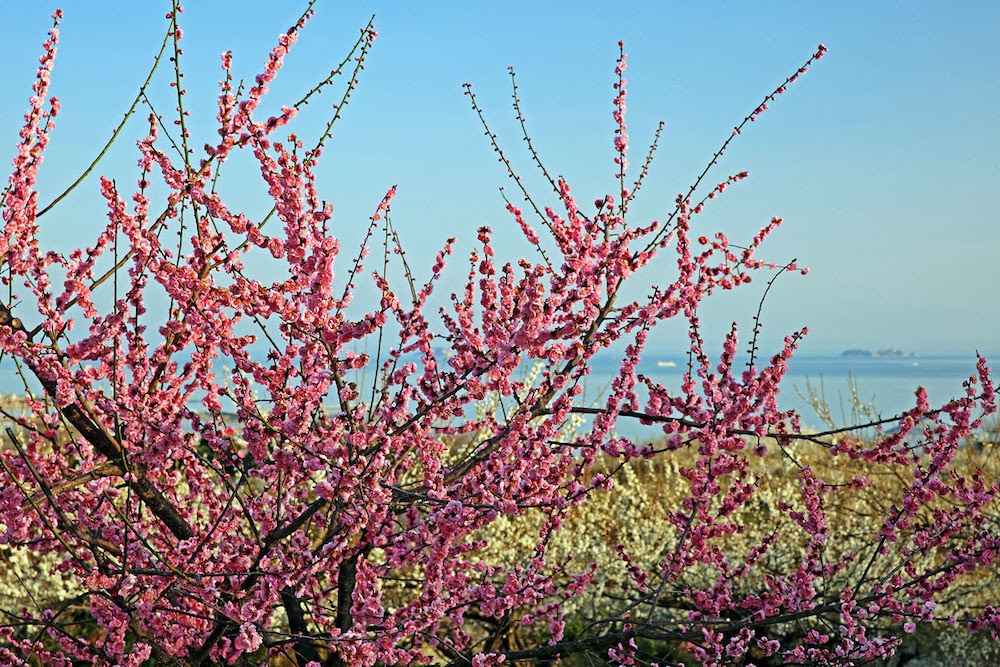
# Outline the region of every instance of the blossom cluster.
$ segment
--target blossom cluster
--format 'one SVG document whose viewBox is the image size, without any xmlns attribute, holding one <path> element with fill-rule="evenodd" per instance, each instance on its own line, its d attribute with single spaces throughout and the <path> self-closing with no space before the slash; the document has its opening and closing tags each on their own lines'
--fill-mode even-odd
<svg viewBox="0 0 1000 667">
<path fill-rule="evenodd" d="M 727 334 L 717 360 L 705 345 L 698 310 L 716 292 L 738 288 L 777 264 L 757 257 L 782 220 L 772 219 L 741 245 L 697 229 L 701 212 L 745 171 L 706 188 L 701 184 L 732 136 L 664 220 L 633 224 L 628 209 L 648 170 L 628 184 L 625 55 L 618 57 L 614 87 L 616 192 L 581 205 L 564 178 L 549 178 L 555 202 L 506 207 L 538 257 L 503 261 L 489 225 L 478 229 L 458 290 L 440 296 L 456 240 L 446 240 L 423 282 L 410 269 L 391 217 L 395 186 L 373 210 L 359 251 L 345 257 L 314 174 L 325 141 L 353 92 L 376 34 L 368 24 L 343 64 L 300 101 L 266 117 L 260 109 L 312 9 L 282 35 L 251 86 L 233 85 L 232 54 L 223 55 L 216 137 L 196 152 L 182 83 L 180 9 L 175 2 L 168 17 L 177 122 L 164 125 L 153 109 L 140 142 L 136 187 L 127 194 L 120 178 L 101 177 L 99 191 L 108 212 L 91 245 L 63 255 L 40 247 L 37 173 L 59 105 L 48 93 L 58 31 L 46 41 L 2 209 L 0 264 L 9 294 L 0 305 L 0 352 L 24 370 L 27 415 L 6 415 L 17 424 L 0 456 L 0 546 L 70 582 L 64 593 L 5 610 L 0 626 L 0 660 L 5 664 L 349 664 L 498 664 L 594 650 L 622 665 L 642 661 L 649 642 L 672 642 L 705 666 L 773 654 L 796 663 L 835 664 L 887 655 L 897 645 L 879 624 L 933 621 L 950 592 L 991 567 L 999 544 L 993 514 L 998 485 L 978 468 L 961 465 L 960 445 L 996 407 L 990 372 L 983 359 L 964 396 L 934 411 L 921 393 L 896 434 L 871 442 L 803 436 L 796 415 L 777 406 L 781 380 L 805 330 L 791 334 L 773 357 L 740 366 L 737 326 Z M 687 323 L 690 360 L 680 393 L 651 381 L 638 371 L 652 329 L 676 317 Z M 234 209 L 216 187 L 231 156 L 253 159 L 273 209 L 263 216 Z M 288 128 L 309 97 L 345 79 L 342 100 L 311 149 Z M 858 519 L 851 505 L 885 469 L 900 474 L 875 527 Z M 599 352 L 623 349 L 620 368 L 597 404 L 586 402 L 584 385 Z M 661 426 L 662 438 L 651 443 L 619 435 L 623 418 Z M 677 269 L 643 293 L 632 289 L 660 257 Z M 975 631 L 1000 627 L 1000 611 L 990 608 L 967 621 Z M 586 522 L 617 514 L 638 519 L 619 529 Z M 645 461 L 663 477 L 652 487 L 634 481 Z M 826 50 L 822 48 L 765 100 L 758 112 Z M 487 125 L 489 140 L 520 188 L 522 182 Z M 836 541 L 844 527 L 857 525 L 861 543 Z M 253 271 L 263 261 L 282 268 L 268 281 Z M 783 483 L 767 483 L 779 463 L 790 470 Z M 532 646 L 517 645 L 519 627 L 539 638 Z M 355 302 L 364 281 L 376 297 Z M 798 450 L 802 441 L 818 446 L 809 459 Z M 923 428 L 917 451 L 906 435 Z M 657 538 L 643 548 L 639 531 Z"/>
</svg>

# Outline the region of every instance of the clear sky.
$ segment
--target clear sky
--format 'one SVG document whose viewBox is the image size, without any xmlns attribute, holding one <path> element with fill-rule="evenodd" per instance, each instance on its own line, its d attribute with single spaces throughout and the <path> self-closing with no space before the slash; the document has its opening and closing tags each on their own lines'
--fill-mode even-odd
<svg viewBox="0 0 1000 667">
<path fill-rule="evenodd" d="M 339 2 L 320 0 L 317 13 L 290 57 L 270 101 L 291 102 L 342 58 L 371 13 L 380 34 L 361 82 L 319 170 L 320 185 L 348 239 L 362 226 L 389 185 L 400 186 L 392 216 L 417 267 L 450 235 L 471 247 L 477 226 L 492 225 L 511 260 L 525 252 L 497 190 L 508 182 L 460 88 L 469 81 L 520 170 L 532 173 L 511 113 L 507 67 L 515 67 L 529 128 L 551 172 L 565 175 L 584 203 L 613 190 L 611 88 L 619 38 L 629 54 L 629 131 L 636 167 L 659 119 L 667 121 L 659 155 L 634 214 L 637 223 L 664 216 L 737 122 L 823 42 L 830 52 L 731 147 L 711 184 L 744 169 L 751 178 L 728 191 L 699 219 L 703 229 L 723 229 L 736 244 L 747 240 L 774 215 L 786 219 L 761 256 L 781 262 L 796 258 L 811 269 L 809 276 L 782 276 L 765 304 L 764 321 L 772 341 L 805 324 L 811 327 L 803 355 L 895 346 L 922 354 L 1000 352 L 998 193 L 1000 189 L 1000 88 L 995 51 L 1000 28 L 1000 4 L 991 0 L 948 2 L 897 0 L 804 3 L 799 1 L 739 2 Z M 168 3 L 158 1 L 64 0 L 65 18 L 53 82 L 63 108 L 42 175 L 43 201 L 61 190 L 98 151 L 135 95 L 162 37 Z M 301 12 L 300 3 L 253 0 L 190 0 L 183 15 L 186 82 L 197 146 L 212 138 L 220 52 L 232 48 L 238 74 L 251 80 L 278 36 Z M 11 156 L 54 2 L 0 0 L 0 155 Z M 46 240 L 58 248 L 90 243 L 104 219 L 93 177 L 60 211 L 44 218 Z M 749 288 L 716 300 L 705 316 L 707 326 L 722 331 L 735 318 L 748 329 L 765 281 L 761 278 Z M 98 171 L 130 184 L 136 178 L 134 139 L 143 133 L 145 111 Z M 313 134 L 334 96 L 324 95 L 294 129 L 304 136 Z M 243 196 L 251 216 L 267 210 L 250 170 Z M 159 74 L 153 99 L 169 112 L 169 68 Z M 680 332 L 667 328 L 654 340 L 663 347 L 685 344 Z M 534 176 L 540 201 L 555 203 Z M 451 274 L 460 281 L 464 262 L 455 260 Z"/>
</svg>

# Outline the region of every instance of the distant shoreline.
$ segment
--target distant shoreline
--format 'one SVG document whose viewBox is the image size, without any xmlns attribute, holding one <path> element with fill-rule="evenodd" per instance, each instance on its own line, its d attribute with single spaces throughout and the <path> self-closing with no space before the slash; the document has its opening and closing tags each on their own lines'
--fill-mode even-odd
<svg viewBox="0 0 1000 667">
<path fill-rule="evenodd" d="M 883 358 L 908 359 L 919 358 L 918 354 L 911 352 L 906 352 L 898 348 L 893 347 L 880 349 L 873 351 L 865 349 L 850 349 L 843 351 L 839 356 L 843 358 L 859 359 L 868 358 Z"/>
</svg>

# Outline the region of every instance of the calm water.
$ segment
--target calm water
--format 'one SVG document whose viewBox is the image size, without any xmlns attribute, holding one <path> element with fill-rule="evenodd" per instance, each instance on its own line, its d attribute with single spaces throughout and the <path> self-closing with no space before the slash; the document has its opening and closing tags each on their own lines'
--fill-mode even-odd
<svg viewBox="0 0 1000 667">
<path fill-rule="evenodd" d="M 955 357 L 883 358 L 799 357 L 793 359 L 782 386 L 779 402 L 782 408 L 799 410 L 805 424 L 817 427 L 822 425 L 815 412 L 798 392 L 805 393 L 808 381 L 818 392 L 821 387 L 834 419 L 841 423 L 850 422 L 851 412 L 850 381 L 856 386 L 859 398 L 883 416 L 889 417 L 913 406 L 915 388 L 922 384 L 928 391 L 932 405 L 963 394 L 962 382 L 975 372 L 975 357 Z M 687 361 L 685 357 L 658 356 L 651 354 L 639 365 L 640 372 L 674 390 L 679 389 Z M 603 356 L 598 358 L 587 381 L 585 397 L 592 401 L 600 396 L 618 367 L 618 358 L 611 356 Z M 21 383 L 9 358 L 0 362 L 0 394 L 21 393 Z M 632 426 L 622 423 L 619 430 L 632 434 Z"/>
<path fill-rule="evenodd" d="M 857 398 L 883 417 L 890 417 L 915 406 L 914 392 L 918 386 L 926 387 L 932 405 L 945 402 L 951 398 L 965 395 L 962 383 L 975 373 L 976 359 L 971 357 L 865 358 L 821 357 L 796 357 L 791 360 L 779 397 L 779 405 L 784 409 L 796 409 L 802 417 L 804 424 L 817 428 L 823 425 L 816 413 L 804 397 L 810 384 L 817 394 L 822 392 L 834 420 L 841 424 L 852 423 L 852 384 L 856 389 Z M 651 355 L 640 364 L 639 371 L 670 389 L 679 390 L 687 364 L 686 357 L 656 357 Z M 588 397 L 608 384 L 617 366 L 614 360 L 607 358 L 597 363 L 588 381 Z"/>
</svg>

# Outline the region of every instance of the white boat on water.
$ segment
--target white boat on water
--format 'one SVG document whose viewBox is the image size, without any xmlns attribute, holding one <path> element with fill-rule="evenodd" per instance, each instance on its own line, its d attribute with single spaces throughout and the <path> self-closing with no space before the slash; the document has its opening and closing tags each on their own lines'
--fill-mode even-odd
<svg viewBox="0 0 1000 667">
<path fill-rule="evenodd" d="M 677 367 L 677 363 L 672 361 L 658 361 L 657 366 L 661 368 L 673 368 Z"/>
</svg>

